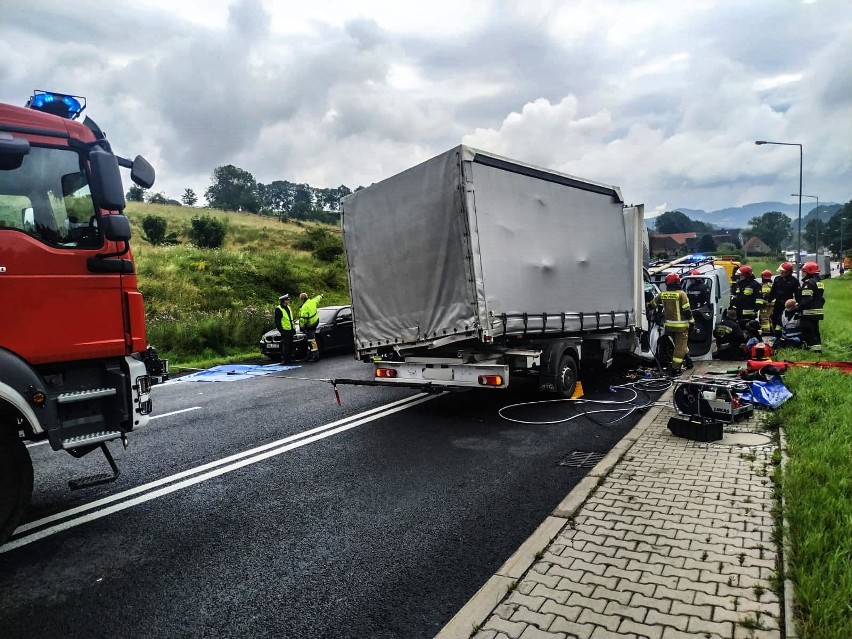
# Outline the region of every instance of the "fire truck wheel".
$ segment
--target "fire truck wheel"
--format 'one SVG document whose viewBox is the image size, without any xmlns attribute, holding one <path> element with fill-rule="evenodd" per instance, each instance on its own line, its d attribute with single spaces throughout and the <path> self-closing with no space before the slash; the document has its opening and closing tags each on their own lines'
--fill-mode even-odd
<svg viewBox="0 0 852 639">
<path fill-rule="evenodd" d="M 558 395 L 564 399 L 571 398 L 576 388 L 577 376 L 577 365 L 574 359 L 570 354 L 566 352 L 561 356 L 558 368 L 556 382 Z"/>
<path fill-rule="evenodd" d="M 16 433 L 8 434 L 0 432 L 0 543 L 1 545 L 16 528 L 25 509 L 29 504 L 33 487 L 33 470 L 30 457 L 23 441 L 18 438 Z"/>
</svg>

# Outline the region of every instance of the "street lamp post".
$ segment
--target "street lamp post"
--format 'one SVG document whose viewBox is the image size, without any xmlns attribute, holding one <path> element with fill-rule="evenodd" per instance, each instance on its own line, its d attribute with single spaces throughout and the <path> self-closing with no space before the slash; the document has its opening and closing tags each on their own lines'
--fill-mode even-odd
<svg viewBox="0 0 852 639">
<path fill-rule="evenodd" d="M 813 195 L 801 194 L 791 194 L 791 197 L 807 197 L 816 199 L 817 222 L 816 229 L 815 250 L 816 260 L 819 264 L 818 253 L 820 237 L 820 219 L 819 200 L 818 196 Z"/>
<path fill-rule="evenodd" d="M 841 214 L 840 221 L 840 270 L 842 275 L 844 269 L 845 257 L 843 251 L 843 226 L 846 218 L 845 219 Z"/>
<path fill-rule="evenodd" d="M 791 146 L 798 146 L 800 151 L 799 189 L 798 190 L 799 195 L 798 206 L 798 226 L 796 250 L 796 260 L 797 272 L 801 265 L 801 232 L 802 228 L 801 205 L 802 181 L 803 167 L 803 148 L 801 143 L 790 143 L 759 140 L 754 142 L 757 145 L 766 145 L 764 144 Z"/>
</svg>

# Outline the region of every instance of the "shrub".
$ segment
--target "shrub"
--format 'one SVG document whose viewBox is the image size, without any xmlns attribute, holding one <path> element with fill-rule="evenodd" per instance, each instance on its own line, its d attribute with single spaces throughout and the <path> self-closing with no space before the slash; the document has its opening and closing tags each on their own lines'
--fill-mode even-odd
<svg viewBox="0 0 852 639">
<path fill-rule="evenodd" d="M 200 248 L 208 248 L 212 249 L 221 247 L 226 234 L 226 227 L 225 223 L 211 216 L 207 215 L 191 219 L 191 227 L 189 233 L 190 237 L 194 244 Z"/>
<path fill-rule="evenodd" d="M 154 215 L 146 215 L 142 221 L 143 235 L 144 239 L 153 245 L 158 245 L 163 243 L 166 237 L 167 223 L 166 219 L 160 216 Z"/>
</svg>

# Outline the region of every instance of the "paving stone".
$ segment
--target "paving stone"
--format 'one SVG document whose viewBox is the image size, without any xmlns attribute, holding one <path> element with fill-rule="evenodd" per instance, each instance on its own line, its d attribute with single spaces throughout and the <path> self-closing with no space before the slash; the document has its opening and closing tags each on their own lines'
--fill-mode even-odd
<svg viewBox="0 0 852 639">
<path fill-rule="evenodd" d="M 699 635 L 689 632 L 684 632 L 670 627 L 666 627 L 663 632 L 662 639 L 729 639 L 726 637 L 724 638 L 719 635 L 711 633 L 703 633 Z"/>
<path fill-rule="evenodd" d="M 601 626 L 611 631 L 615 631 L 621 622 L 621 618 L 617 616 L 604 615 L 590 610 L 584 610 L 578 619 L 578 623 L 589 623 L 597 626 Z"/>
<path fill-rule="evenodd" d="M 677 590 L 691 590 L 709 595 L 716 595 L 718 586 L 718 583 L 713 581 L 707 582 L 698 582 L 686 579 L 680 578 L 677 585 Z"/>
<path fill-rule="evenodd" d="M 673 602 L 668 599 L 663 599 L 646 597 L 640 593 L 635 593 L 631 599 L 630 605 L 636 607 L 644 607 L 657 610 L 664 613 L 669 613 Z"/>
<path fill-rule="evenodd" d="M 608 603 L 606 600 L 594 599 L 574 593 L 569 598 L 567 602 L 568 606 L 577 606 L 582 608 L 585 610 L 591 610 L 600 613 L 602 613 Z"/>
<path fill-rule="evenodd" d="M 604 610 L 603 614 L 613 616 L 619 616 L 624 618 L 628 618 L 640 623 L 644 621 L 648 611 L 646 608 L 626 605 L 614 601 L 610 601 Z"/>
<path fill-rule="evenodd" d="M 508 604 L 515 604 L 519 606 L 522 606 L 534 612 L 539 610 L 546 600 L 545 598 L 541 597 L 527 595 L 513 591 L 505 602 Z"/>
<path fill-rule="evenodd" d="M 639 639 L 638 635 L 632 634 L 623 634 L 619 632 L 614 633 L 603 628 L 597 627 L 593 632 L 590 639 Z"/>
<path fill-rule="evenodd" d="M 517 639 L 526 628 L 526 624 L 519 622 L 514 622 L 502 619 L 501 617 L 491 616 L 485 623 L 482 628 L 484 630 L 493 630 L 504 633 L 512 639 Z"/>
<path fill-rule="evenodd" d="M 473 636 L 473 639 L 503 639 L 498 637 L 497 631 L 493 630 L 481 630 Z M 505 633 L 500 633 L 503 637 L 509 638 Z"/>
<path fill-rule="evenodd" d="M 688 619 L 687 632 L 696 633 L 703 633 L 716 634 L 725 637 L 730 637 L 732 633 L 733 624 L 729 622 L 717 622 L 709 621 L 696 617 L 691 617 Z"/>
<path fill-rule="evenodd" d="M 663 613 L 650 608 L 644 622 L 649 625 L 656 625 L 671 626 L 685 632 L 688 621 L 686 617 L 678 616 Z"/>
<path fill-rule="evenodd" d="M 631 633 L 652 639 L 658 639 L 662 636 L 663 626 L 649 625 L 635 622 L 630 619 L 624 619 L 617 630 L 622 633 Z"/>
<path fill-rule="evenodd" d="M 562 632 L 566 633 L 568 637 L 575 637 L 578 639 L 589 639 L 595 630 L 596 626 L 592 624 L 580 624 L 557 617 L 549 630 L 552 632 Z"/>
<path fill-rule="evenodd" d="M 551 625 L 555 618 L 554 614 L 542 614 L 528 609 L 524 607 L 519 607 L 511 617 L 511 621 L 516 622 L 522 622 L 536 626 L 537 628 L 546 629 Z"/>
<path fill-rule="evenodd" d="M 693 604 L 696 592 L 689 590 L 680 590 L 663 586 L 658 586 L 655 591 L 654 598 L 663 599 L 667 599 L 687 604 Z"/>
<path fill-rule="evenodd" d="M 618 583 L 616 590 L 624 592 L 636 593 L 640 593 L 647 597 L 651 597 L 657 585 L 639 583 L 631 577 L 626 579 L 621 579 Z"/>
<path fill-rule="evenodd" d="M 536 584 L 529 594 L 536 597 L 541 597 L 548 601 L 553 601 L 559 604 L 564 604 L 567 600 L 571 593 L 569 591 L 562 589 L 553 589 L 541 584 Z M 518 590 L 520 591 L 521 587 L 519 585 Z M 525 581 L 520 585 L 525 585 Z"/>
<path fill-rule="evenodd" d="M 546 614 L 552 614 L 570 621 L 576 621 L 576 620 L 584 609 L 584 608 L 577 606 L 569 606 L 553 601 L 547 601 L 540 610 L 541 613 Z"/>
<path fill-rule="evenodd" d="M 601 586 L 597 586 L 593 592 L 592 598 L 597 599 L 605 599 L 619 603 L 623 605 L 628 605 L 633 593 L 628 591 L 629 592 L 618 591 L 618 589 L 611 589 Z"/>
<path fill-rule="evenodd" d="M 561 632 L 553 633 L 542 630 L 533 626 L 529 626 L 521 635 L 519 639 L 566 639 L 566 634 Z"/>
</svg>

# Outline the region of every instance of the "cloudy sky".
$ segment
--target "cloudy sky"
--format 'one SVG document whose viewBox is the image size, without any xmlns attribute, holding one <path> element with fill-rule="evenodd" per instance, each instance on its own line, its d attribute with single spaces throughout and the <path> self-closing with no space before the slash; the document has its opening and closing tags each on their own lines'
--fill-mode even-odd
<svg viewBox="0 0 852 639">
<path fill-rule="evenodd" d="M 753 145 L 756 138 L 804 144 L 804 192 L 829 202 L 852 200 L 852 4 L 847 0 L 565 0 L 561 2 L 431 0 L 274 2 L 270 0 L 0 0 L 0 101 L 23 105 L 33 89 L 49 89 L 87 96 L 88 114 L 107 132 L 119 154 L 143 154 L 158 168 L 157 190 L 177 199 L 188 186 L 203 194 L 215 166 L 234 163 L 264 182 L 282 178 L 323 187 L 369 185 L 463 142 L 530 163 L 621 186 L 627 202 L 644 202 L 649 212 L 684 207 L 709 210 L 764 200 L 790 201 L 798 186 L 798 149 Z"/>
</svg>

